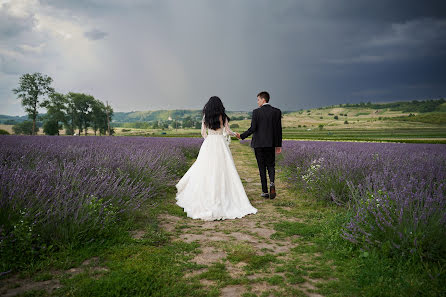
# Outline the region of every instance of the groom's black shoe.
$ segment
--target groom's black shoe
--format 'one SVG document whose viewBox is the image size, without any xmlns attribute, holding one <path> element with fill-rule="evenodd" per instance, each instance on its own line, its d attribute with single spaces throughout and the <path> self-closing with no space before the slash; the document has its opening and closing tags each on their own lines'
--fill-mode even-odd
<svg viewBox="0 0 446 297">
<path fill-rule="evenodd" d="M 269 197 L 270 199 L 274 199 L 276 197 L 275 184 L 273 183 L 271 183 Z"/>
<path fill-rule="evenodd" d="M 268 193 L 263 193 L 262 191 L 261 197 L 265 198 L 269 198 L 270 197 Z"/>
</svg>

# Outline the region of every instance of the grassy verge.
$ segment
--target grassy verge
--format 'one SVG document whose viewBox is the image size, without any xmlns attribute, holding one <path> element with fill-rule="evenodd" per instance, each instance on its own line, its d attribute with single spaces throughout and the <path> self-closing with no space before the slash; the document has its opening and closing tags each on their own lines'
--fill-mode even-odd
<svg viewBox="0 0 446 297">
<path fill-rule="evenodd" d="M 271 236 L 282 238 L 294 237 L 293 241 L 300 244 L 290 251 L 296 261 L 285 264 L 279 271 L 293 271 L 296 282 L 300 277 L 307 276 L 322 280 L 317 283 L 314 291 L 325 296 L 444 296 L 446 292 L 444 285 L 446 282 L 445 263 L 432 264 L 424 264 L 417 259 L 400 256 L 389 257 L 384 250 L 376 249 L 366 252 L 346 241 L 340 237 L 342 226 L 348 222 L 351 214 L 346 210 L 342 208 L 319 202 L 301 190 L 293 189 L 294 198 L 281 200 L 275 202 L 283 216 L 298 218 L 303 222 L 287 222 L 275 224 L 276 233 Z M 309 254 L 319 255 L 312 262 L 302 261 Z"/>
<path fill-rule="evenodd" d="M 155 218 L 159 212 L 178 213 L 178 208 L 173 206 L 174 192 L 172 188 L 165 198 L 158 199 L 156 207 L 148 207 L 140 211 L 133 219 L 116 229 L 109 239 L 96 242 L 91 242 L 83 246 L 69 247 L 64 248 L 41 261 L 28 266 L 16 275 L 4 275 L 0 280 L 0 295 L 11 289 L 27 284 L 31 284 L 21 292 L 25 296 L 208 296 L 198 281 L 194 282 L 183 280 L 184 271 L 201 268 L 189 261 L 199 251 L 197 243 L 172 242 L 169 234 L 160 229 Z M 141 230 L 144 235 L 135 239 L 132 230 Z"/>
</svg>

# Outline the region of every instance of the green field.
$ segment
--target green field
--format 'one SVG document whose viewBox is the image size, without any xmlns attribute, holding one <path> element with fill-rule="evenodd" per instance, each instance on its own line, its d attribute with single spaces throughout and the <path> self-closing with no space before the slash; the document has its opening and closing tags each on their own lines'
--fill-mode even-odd
<svg viewBox="0 0 446 297">
<path fill-rule="evenodd" d="M 424 113 L 415 113 L 387 110 L 374 110 L 369 108 L 345 107 L 332 107 L 307 110 L 305 111 L 284 113 L 282 121 L 284 139 L 309 140 L 350 141 L 370 141 L 403 142 L 446 143 L 446 125 L 444 121 L 446 117 L 446 112 Z M 123 128 L 116 127 L 117 135 L 165 136 L 200 137 L 200 129 L 141 129 Z M 242 132 L 250 127 L 250 119 L 241 120 L 231 121 L 231 125 L 237 124 L 239 128 L 232 128 L 237 132 Z"/>
<path fill-rule="evenodd" d="M 407 102 L 380 104 L 372 104 L 340 105 L 296 111 L 283 111 L 283 117 L 282 122 L 284 139 L 341 141 L 370 141 L 405 142 L 446 143 L 446 103 L 437 104 L 441 101 L 424 101 L 419 103 Z M 181 124 L 185 117 L 192 118 L 196 125 L 202 111 L 196 110 L 177 110 L 165 111 L 154 111 L 122 113 L 117 112 L 112 124 L 115 129 L 116 135 L 125 136 L 184 137 L 201 137 L 200 129 L 188 128 L 181 128 Z M 243 132 L 250 127 L 249 112 L 227 112 L 232 119 L 230 124 L 235 125 L 234 131 Z M 157 120 L 168 128 L 153 129 L 153 120 Z M 4 129 L 12 133 L 12 125 L 0 125 L 0 129 Z M 93 131 L 89 129 L 88 134 L 93 135 Z M 173 128 L 179 124 L 180 128 Z M 61 136 L 65 133 L 60 130 Z M 432 110 L 425 113 L 424 110 Z M 38 134 L 43 134 L 42 130 Z"/>
</svg>

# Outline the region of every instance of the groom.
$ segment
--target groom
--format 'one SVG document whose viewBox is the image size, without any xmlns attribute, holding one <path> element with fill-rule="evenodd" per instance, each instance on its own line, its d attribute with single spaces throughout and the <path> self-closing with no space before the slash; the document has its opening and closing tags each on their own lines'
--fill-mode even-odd
<svg viewBox="0 0 446 297">
<path fill-rule="evenodd" d="M 282 149 L 282 136 L 281 113 L 280 109 L 273 107 L 269 104 L 270 96 L 268 92 L 264 91 L 257 94 L 257 103 L 259 108 L 253 110 L 251 125 L 249 129 L 241 135 L 237 133 L 237 138 L 244 139 L 253 134 L 251 143 L 251 147 L 254 148 L 256 158 L 259 170 L 262 187 L 261 197 L 273 199 L 276 197 L 275 182 L 275 153 L 281 153 Z M 270 182 L 270 190 L 268 194 L 268 191 L 266 173 L 267 168 Z"/>
</svg>

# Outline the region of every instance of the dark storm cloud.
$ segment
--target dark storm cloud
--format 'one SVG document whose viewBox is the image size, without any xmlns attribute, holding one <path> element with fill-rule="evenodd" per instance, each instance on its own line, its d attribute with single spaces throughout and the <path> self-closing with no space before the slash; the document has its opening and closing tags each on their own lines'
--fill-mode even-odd
<svg viewBox="0 0 446 297">
<path fill-rule="evenodd" d="M 84 32 L 84 36 L 91 40 L 98 40 L 103 39 L 106 35 L 107 37 L 107 33 L 105 32 L 100 31 L 96 29 L 86 32 Z"/>
<path fill-rule="evenodd" d="M 75 42 L 49 53 L 49 49 L 66 41 L 54 41 L 41 49 L 48 59 L 37 59 L 52 71 L 55 80 L 67 90 L 85 90 L 101 98 L 109 99 L 117 111 L 169 108 L 200 108 L 211 95 L 221 96 L 228 110 L 248 110 L 255 107 L 255 95 L 261 90 L 271 91 L 273 105 L 290 110 L 349 102 L 424 99 L 446 96 L 446 17 L 446 1 L 380 0 L 280 0 L 211 1 L 139 0 L 126 1 L 110 0 L 40 0 L 41 5 L 56 16 L 61 11 L 66 16 L 73 15 L 73 21 L 82 28 L 78 48 Z M 33 48 L 12 46 L 8 50 L 23 53 L 35 49 L 42 41 L 38 39 Z M 10 73 L 14 72 L 13 63 L 2 61 Z M 70 28 L 65 26 L 61 33 L 70 36 Z M 17 64 L 29 64 L 20 60 L 20 56 L 15 56 Z M 91 40 L 101 39 L 100 42 L 89 42 L 85 37 Z M 13 28 L 14 20 L 6 22 Z"/>
<path fill-rule="evenodd" d="M 445 1 L 439 0 L 417 1 L 419 0 L 378 0 L 374 1 L 366 0 L 357 0 L 353 1 L 345 0 L 314 0 L 292 1 L 282 1 L 280 6 L 275 2 L 269 2 L 270 8 L 274 11 L 280 12 L 282 16 L 287 16 L 291 17 L 300 16 L 309 16 L 321 19 L 355 19 L 356 21 L 365 20 L 371 20 L 375 22 L 403 22 L 411 19 L 427 17 L 442 18 L 446 16 L 446 5 Z"/>
</svg>

